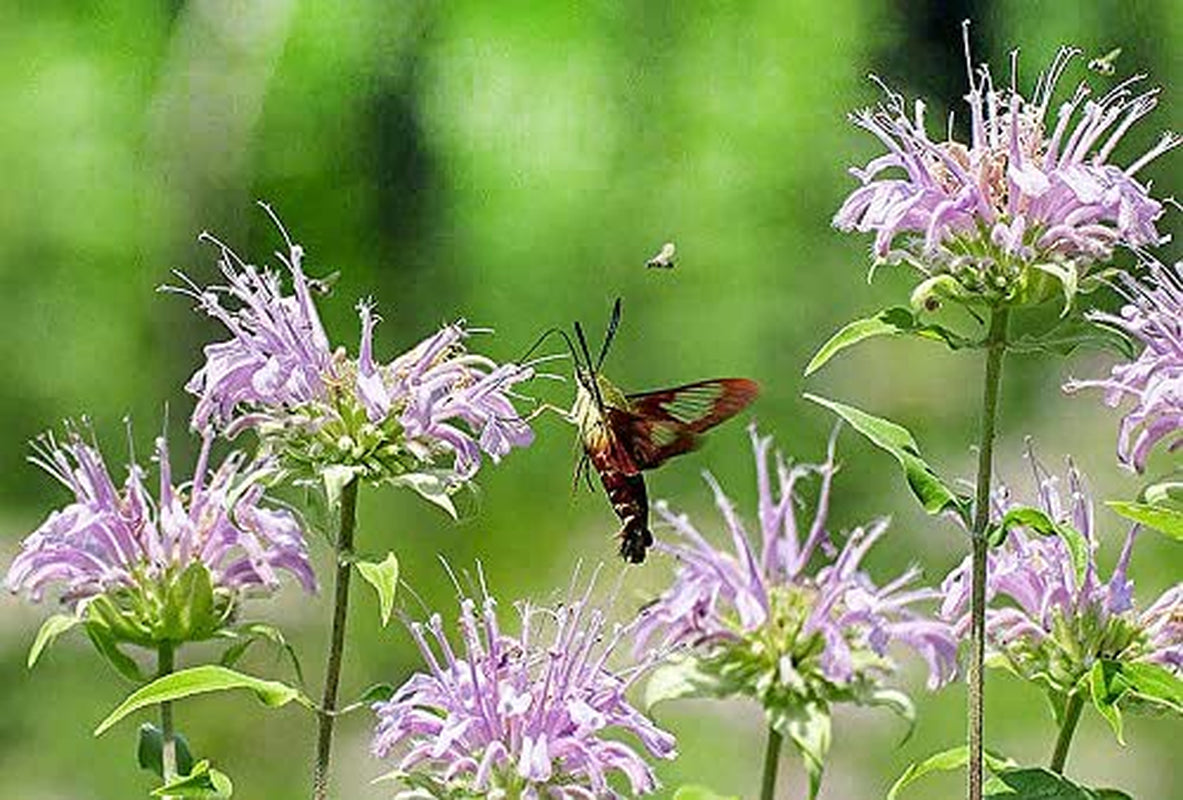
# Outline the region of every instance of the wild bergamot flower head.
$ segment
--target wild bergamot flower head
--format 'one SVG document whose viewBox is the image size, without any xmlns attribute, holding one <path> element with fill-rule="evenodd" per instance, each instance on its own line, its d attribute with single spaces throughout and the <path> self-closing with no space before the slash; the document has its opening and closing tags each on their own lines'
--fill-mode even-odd
<svg viewBox="0 0 1183 800">
<path fill-rule="evenodd" d="M 907 697 L 888 688 L 885 681 L 896 669 L 891 647 L 910 648 L 928 662 L 933 689 L 955 673 L 957 643 L 948 624 L 919 612 L 915 606 L 938 598 L 936 590 L 914 586 L 919 570 L 910 569 L 885 584 L 878 584 L 860 566 L 866 552 L 887 533 L 888 521 L 881 519 L 852 530 L 842 541 L 827 529 L 835 470 L 833 438 L 824 464 L 790 464 L 777 452 L 774 483 L 769 465 L 772 438 L 759 436 L 754 426 L 749 431 L 755 456 L 758 499 L 755 538 L 715 479 L 706 475 L 722 519 L 722 538 L 730 547 L 721 547 L 686 515 L 673 512 L 665 502 L 655 506 L 671 535 L 658 537 L 656 548 L 678 560 L 673 584 L 646 608 L 637 629 L 635 651 L 646 651 L 656 639 L 663 649 L 683 648 L 682 655 L 655 673 L 650 685 L 651 701 L 686 696 L 747 696 L 762 704 L 770 723 L 802 752 L 816 793 L 829 740 L 829 708 L 839 702 L 887 705 L 907 715 L 911 713 Z M 802 483 L 815 476 L 821 482 L 811 521 L 798 518 Z"/>
<path fill-rule="evenodd" d="M 603 612 L 591 603 L 592 580 L 585 591 L 553 607 L 517 603 L 519 623 L 514 633 L 502 629 L 495 600 L 483 589 L 483 598 L 460 597 L 459 646 L 454 646 L 438 613 L 424 623 L 412 622 L 408 625 L 423 657 L 425 669 L 411 676 L 389 700 L 373 706 L 379 718 L 371 749 L 378 758 L 398 754 L 398 769 L 390 776 L 408 787 L 399 797 L 563 798 L 571 800 L 622 796 L 608 784 L 611 773 L 620 773 L 629 786 L 628 797 L 651 793 L 657 786 L 655 775 L 640 750 L 662 759 L 674 758 L 674 737 L 657 727 L 629 703 L 624 693 L 652 663 L 652 659 L 619 669 L 609 661 L 618 645 L 631 631 L 633 625 L 609 625 Z"/>
<path fill-rule="evenodd" d="M 74 501 L 54 512 L 24 541 L 6 576 L 7 587 L 39 601 L 53 587 L 70 612 L 102 628 L 115 640 L 146 646 L 207 639 L 232 622 L 242 597 L 269 594 L 279 587 L 281 574 L 288 573 L 310 592 L 317 588 L 300 522 L 289 510 L 265 505 L 262 485 L 251 480 L 241 453 L 233 452 L 216 468 L 209 463 L 214 436 L 205 435 L 192 479 L 175 483 L 165 436 L 156 439 L 155 457 L 159 473 L 159 490 L 154 496 L 146 486 L 144 469 L 133 461 L 121 486 L 115 482 L 99 449 L 77 426 L 69 426 L 62 441 L 48 433 L 39 440 L 33 461 L 72 492 Z"/>
<path fill-rule="evenodd" d="M 1018 52 L 1012 54 L 1010 85 L 996 86 L 988 66 L 973 67 L 966 24 L 965 32 L 970 132 L 969 141 L 958 141 L 950 129 L 943 141 L 930 138 L 922 100 L 909 109 L 903 97 L 885 87 L 886 98 L 879 106 L 854 113 L 851 121 L 877 138 L 888 150 L 863 167 L 850 170 L 861 184 L 847 198 L 833 219 L 839 230 L 875 233 L 873 253 L 877 263 L 908 263 L 925 277 L 914 293 L 914 303 L 934 298 L 986 305 L 1037 303 L 1062 293 L 1070 300 L 1092 266 L 1109 261 L 1116 246 L 1154 246 L 1164 239 L 1155 226 L 1164 209 L 1137 174 L 1155 158 L 1183 143 L 1183 137 L 1168 132 L 1148 151 L 1124 167 L 1112 161 L 1115 150 L 1127 131 L 1157 106 L 1159 89 L 1138 90 L 1144 75 L 1129 77 L 1096 97 L 1087 83 L 1080 83 L 1070 97 L 1056 104 L 1056 88 L 1079 51 L 1063 47 L 1027 96 L 1018 89 Z"/>
<path fill-rule="evenodd" d="M 375 358 L 373 336 L 378 319 L 370 300 L 358 304 L 362 332 L 356 358 L 331 345 L 318 314 L 313 293 L 318 284 L 303 272 L 304 251 L 281 227 L 288 253 L 277 253 L 292 289 L 287 290 L 283 273 L 246 263 L 226 245 L 205 234 L 219 249 L 224 284 L 203 288 L 191 282 L 176 290 L 195 298 L 199 308 L 224 325 L 231 338 L 205 346 L 205 361 L 186 386 L 198 399 L 191 422 L 196 429 L 215 424 L 232 437 L 248 427 L 257 431 L 266 450 L 279 456 L 283 466 L 306 480 L 362 478 L 367 481 L 405 483 L 448 509 L 447 494 L 477 474 L 483 455 L 497 461 L 515 447 L 530 445 L 534 433 L 513 407 L 513 386 L 532 377 L 531 366 L 499 363 L 466 349 L 470 331 L 462 321 L 450 324 L 386 364 Z"/>
</svg>

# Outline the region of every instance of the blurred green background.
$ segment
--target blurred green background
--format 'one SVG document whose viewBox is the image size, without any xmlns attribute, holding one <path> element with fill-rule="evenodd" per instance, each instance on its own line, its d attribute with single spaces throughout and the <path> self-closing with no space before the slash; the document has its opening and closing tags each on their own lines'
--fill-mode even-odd
<svg viewBox="0 0 1183 800">
<path fill-rule="evenodd" d="M 7 565 L 22 538 L 67 497 L 26 461 L 28 439 L 65 418 L 90 415 L 112 464 L 124 459 L 123 416 L 132 416 L 138 451 L 145 454 L 168 404 L 177 463 L 194 453 L 184 427 L 192 402 L 179 388 L 199 363 L 199 345 L 222 333 L 179 298 L 154 292 L 174 268 L 211 281 L 215 253 L 195 240 L 207 228 L 257 262 L 281 244 L 254 200 L 269 199 L 309 254 L 310 274 L 342 273 L 322 312 L 334 340 L 356 347 L 355 300 L 373 294 L 383 315 L 377 350 L 387 358 L 456 316 L 498 332 L 477 345 L 502 360 L 519 356 L 543 329 L 579 318 L 598 336 L 615 295 L 625 297 L 624 321 L 608 366 L 615 381 L 632 391 L 717 375 L 750 375 L 764 386 L 752 414 L 796 458 L 817 459 L 833 419 L 801 399 L 803 364 L 839 323 L 906 297 L 910 276 L 886 271 L 866 285 L 867 240 L 835 233 L 828 220 L 854 181 L 844 171 L 878 153 L 878 144 L 846 123 L 846 112 L 879 99 L 868 72 L 929 103 L 931 121 L 959 106 L 965 86 L 959 22 L 972 17 L 975 57 L 1003 69 L 1009 48 L 1020 46 L 1025 87 L 1062 42 L 1098 55 L 1120 45 L 1119 72 L 1146 71 L 1165 88 L 1162 107 L 1123 144 L 1127 162 L 1167 128 L 1183 128 L 1183 60 L 1177 43 L 1181 2 L 871 2 L 689 3 L 391 2 L 8 2 L 0 4 L 0 169 L 7 187 L 0 199 L 0 561 Z M 407 581 L 434 607 L 454 616 L 451 591 L 436 554 L 461 567 L 479 558 L 498 596 L 552 598 L 578 558 L 619 570 L 610 538 L 616 526 L 604 497 L 570 490 L 574 433 L 554 417 L 539 419 L 537 444 L 480 474 L 481 499 L 470 519 L 456 525 L 410 494 L 363 492 L 359 546 L 398 551 Z M 29 674 L 23 658 L 40 621 L 50 610 L 3 596 L 0 614 L 0 796 L 31 800 L 141 797 L 153 783 L 133 766 L 135 724 L 93 741 L 89 731 L 128 690 L 75 635 L 65 639 Z M 907 423 L 946 474 L 971 475 L 980 359 L 895 340 L 852 350 L 809 381 L 809 388 Z M 1114 467 L 1116 416 L 1093 396 L 1063 396 L 1062 380 L 1106 371 L 1110 356 L 1083 353 L 1066 362 L 1019 356 L 1008 361 L 999 470 L 1024 487 L 1023 436 L 1033 435 L 1045 460 L 1059 468 L 1070 451 L 1101 497 L 1131 497 L 1140 484 Z M 195 748 L 233 776 L 244 799 L 305 796 L 314 726 L 299 710 L 268 711 L 244 697 L 186 701 L 177 716 Z M 917 694 L 921 715 L 915 735 L 901 746 L 902 725 L 883 712 L 839 711 L 823 798 L 879 798 L 904 765 L 961 737 L 964 694 L 958 685 L 928 696 L 914 663 L 902 678 Z M 894 530 L 867 562 L 880 579 L 918 561 L 935 581 L 963 555 L 963 537 L 913 509 L 890 459 L 845 433 L 833 519 L 839 528 L 891 513 Z M 758 712 L 742 703 L 668 705 L 657 716 L 680 736 L 681 760 L 658 768 L 667 787 L 694 780 L 747 798 L 756 794 L 763 738 Z M 1094 716 L 1086 716 L 1068 766 L 1082 781 L 1120 786 L 1142 800 L 1180 796 L 1177 721 L 1132 719 L 1123 750 Z M 718 528 L 699 470 L 710 468 L 749 514 L 755 487 L 743 421 L 717 430 L 705 448 L 652 474 L 649 489 Z M 1027 762 L 1045 762 L 1055 734 L 1041 694 L 1011 678 L 991 675 L 988 743 Z M 399 683 L 418 662 L 401 627 L 379 630 L 372 596 L 356 591 L 343 694 L 382 680 Z M 253 607 L 288 630 L 318 686 L 328 622 L 327 592 L 310 601 L 291 586 L 273 603 Z M 389 768 L 367 756 L 370 715 L 356 714 L 340 726 L 334 774 L 339 798 L 386 797 L 369 779 Z M 1141 540 L 1132 571 L 1143 603 L 1179 578 L 1183 552 L 1149 534 Z M 659 590 L 671 570 L 665 558 L 626 574 L 620 610 Z M 1183 192 L 1178 154 L 1147 169 L 1160 197 Z M 643 262 L 670 238 L 680 249 L 676 271 L 645 270 Z M 1100 510 L 1103 563 L 1113 562 L 1123 526 Z M 913 798 L 956 797 L 960 776 L 918 785 Z M 802 797 L 801 768 L 786 755 L 782 797 Z M 245 667 L 286 678 L 285 668 L 260 651 Z M 546 400 L 567 403 L 570 386 L 543 385 Z"/>
</svg>

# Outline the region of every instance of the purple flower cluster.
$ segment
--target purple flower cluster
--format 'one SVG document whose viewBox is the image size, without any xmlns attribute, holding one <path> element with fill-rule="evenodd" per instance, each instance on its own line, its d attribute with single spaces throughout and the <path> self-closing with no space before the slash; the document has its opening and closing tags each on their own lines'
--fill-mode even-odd
<svg viewBox="0 0 1183 800">
<path fill-rule="evenodd" d="M 47 434 L 40 440 L 34 461 L 73 493 L 75 501 L 55 512 L 25 540 L 8 573 L 7 587 L 39 601 L 49 586 L 60 586 L 63 601 L 80 613 L 94 596 L 143 591 L 166 584 L 194 563 L 206 568 L 214 592 L 230 604 L 241 592 L 270 592 L 278 587 L 280 574 L 286 571 L 311 592 L 317 588 L 301 527 L 291 512 L 262 506 L 263 487 L 241 481 L 242 455 L 235 452 L 210 474 L 209 459 L 213 436 L 206 435 L 192 481 L 174 485 L 165 437 L 157 438 L 156 453 L 160 477 L 159 495 L 154 498 L 145 486 L 143 468 L 132 462 L 122 488 L 116 485 L 99 450 L 71 426 L 62 442 Z"/>
<path fill-rule="evenodd" d="M 199 308 L 225 325 L 232 338 L 205 346 L 206 363 L 191 377 L 186 388 L 199 398 L 191 422 L 196 430 L 216 423 L 231 437 L 246 428 L 254 428 L 279 451 L 315 468 L 347 464 L 373 479 L 438 468 L 439 457 L 452 457 L 448 467 L 457 481 L 471 478 L 479 468 L 482 452 L 495 460 L 532 441 L 532 431 L 512 406 L 512 386 L 533 377 L 530 366 L 498 363 L 467 351 L 462 343 L 469 334 L 462 322 L 448 325 L 387 365 L 376 361 L 373 352 L 373 333 L 378 319 L 370 302 L 359 303 L 361 334 L 358 358 L 352 359 L 330 345 L 312 298 L 316 283 L 305 275 L 302 265 L 304 251 L 284 233 L 288 254 L 276 253 L 292 283 L 292 294 L 285 294 L 281 274 L 243 262 L 229 247 L 206 235 L 221 251 L 219 263 L 226 285 L 203 288 L 191 283 L 179 290 L 197 300 Z"/>
<path fill-rule="evenodd" d="M 910 263 L 928 275 L 948 273 L 969 293 L 1012 301 L 1031 291 L 1036 277 L 1025 273 L 1029 264 L 1063 282 L 1066 293 L 1090 264 L 1109 259 L 1116 245 L 1141 246 L 1158 244 L 1162 238 L 1154 225 L 1164 210 L 1135 175 L 1153 159 L 1183 143 L 1183 137 L 1170 133 L 1126 168 L 1109 162 L 1115 148 L 1132 126 L 1157 106 L 1159 90 L 1134 91 L 1142 76 L 1127 78 L 1095 100 L 1084 82 L 1056 111 L 1053 125 L 1049 119 L 1056 87 L 1078 50 L 1063 48 L 1040 78 L 1030 101 L 1017 90 L 1017 52 L 1012 58 L 1010 87 L 996 87 L 987 65 L 975 71 L 969 54 L 968 23 L 965 31 L 971 135 L 968 145 L 951 138 L 933 142 L 926 129 L 923 101 L 910 114 L 904 98 L 889 90 L 882 105 L 852 114 L 852 121 L 880 140 L 889 152 L 850 172 L 862 183 L 844 202 L 833 221 L 843 231 L 875 232 L 874 253 L 879 260 Z"/>
<path fill-rule="evenodd" d="M 1017 673 L 1031 679 L 1050 681 L 1057 690 L 1070 691 L 1098 658 L 1153 661 L 1177 669 L 1183 666 L 1183 584 L 1176 584 L 1147 609 L 1138 614 L 1133 601 L 1133 583 L 1126 575 L 1138 526 L 1131 528 L 1109 580 L 1101 580 L 1096 563 L 1098 540 L 1092 503 L 1081 475 L 1070 462 L 1067 474 L 1067 500 L 1063 495 L 1058 480 L 1029 454 L 1038 490 L 1038 507 L 1052 522 L 1072 527 L 1087 544 L 1083 569 L 1061 536 L 1043 536 L 1020 529 L 1011 531 L 1003 545 L 991 550 L 988 559 L 987 597 L 994 604 L 987 609 L 986 630 L 989 647 Z M 968 627 L 969 580 L 970 564 L 968 559 L 949 574 L 942 585 L 945 596 L 941 614 L 950 619 L 959 618 L 958 629 Z M 996 494 L 993 513 L 997 519 L 1014 506 L 1004 486 Z M 1005 596 L 1006 605 L 996 602 Z"/>
<path fill-rule="evenodd" d="M 371 748 L 378 758 L 400 752 L 396 777 L 435 796 L 503 796 L 529 798 L 595 798 L 619 796 L 609 787 L 608 774 L 616 770 L 627 778 L 631 797 L 653 792 L 657 784 L 651 768 L 633 746 L 617 738 L 605 738 L 605 731 L 632 733 L 653 757 L 674 758 L 674 740 L 631 706 L 623 694 L 648 665 L 613 672 L 607 662 L 630 626 L 608 627 L 602 612 L 590 605 L 591 584 L 583 595 L 552 608 L 519 603 L 520 629 L 514 636 L 500 630 L 495 601 L 486 593 L 480 605 L 470 597 L 461 597 L 459 627 L 462 651 L 454 651 L 438 613 L 425 624 L 413 623 L 409 627 L 428 668 L 406 680 L 389 701 L 374 705 L 379 719 Z"/>
<path fill-rule="evenodd" d="M 1149 274 L 1142 281 L 1123 273 L 1119 277 L 1118 289 L 1124 293 L 1128 301 L 1118 316 L 1097 311 L 1089 315 L 1095 320 L 1123 329 L 1145 346 L 1135 361 L 1116 365 L 1107 379 L 1071 381 L 1064 387 L 1070 392 L 1087 386 L 1105 389 L 1105 403 L 1115 407 L 1129 398 L 1135 405 L 1123 419 L 1119 429 L 1118 453 L 1121 463 L 1138 471 L 1143 471 L 1152 450 L 1160 442 L 1169 441 L 1168 450 L 1172 451 L 1183 444 L 1183 261 L 1171 268 L 1152 260 L 1148 265 Z"/>
<path fill-rule="evenodd" d="M 957 644 L 948 625 L 918 613 L 911 606 L 938 597 L 934 589 L 910 588 L 919 575 L 913 568 L 881 587 L 859 568 L 864 555 L 887 530 L 886 519 L 853 530 L 838 549 L 826 529 L 834 473 L 834 438 L 824 464 L 791 466 L 776 453 L 777 487 L 773 486 L 768 466 L 771 437 L 760 437 L 753 425 L 750 429 L 756 464 L 760 537 L 756 550 L 743 522 L 714 479 L 707 476 L 734 552 L 718 549 L 682 514 L 673 514 L 663 502 L 656 510 L 677 536 L 675 541 L 659 540 L 656 548 L 679 559 L 674 584 L 648 609 L 637 629 L 636 648 L 642 651 L 655 636 L 666 646 L 682 643 L 715 652 L 744 647 L 754 638 L 760 641 L 773 676 L 781 674 L 780 658 L 789 655 L 798 673 L 812 671 L 831 685 L 844 686 L 892 670 L 888 647 L 899 643 L 922 655 L 930 669 L 930 688 L 947 681 L 955 673 Z M 813 518 L 807 527 L 797 522 L 798 482 L 810 475 L 820 476 L 820 489 Z"/>
</svg>

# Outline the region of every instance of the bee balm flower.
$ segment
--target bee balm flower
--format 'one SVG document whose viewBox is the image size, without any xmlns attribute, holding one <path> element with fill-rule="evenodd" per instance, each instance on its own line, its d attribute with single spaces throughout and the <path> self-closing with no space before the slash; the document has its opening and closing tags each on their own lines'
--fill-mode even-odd
<svg viewBox="0 0 1183 800">
<path fill-rule="evenodd" d="M 156 458 L 160 475 L 159 494 L 154 498 L 145 486 L 143 468 L 133 463 L 121 488 L 115 483 L 99 450 L 71 426 L 62 442 L 47 434 L 40 440 L 34 461 L 73 493 L 75 501 L 51 514 L 25 541 L 8 572 L 7 587 L 39 601 L 49 587 L 58 587 L 64 604 L 77 614 L 97 615 L 117 639 L 149 647 L 166 640 L 176 642 L 208 638 L 229 622 L 241 597 L 274 592 L 284 571 L 311 592 L 317 587 L 301 527 L 290 511 L 264 507 L 262 486 L 241 481 L 242 455 L 234 452 L 213 472 L 208 468 L 213 435 L 205 436 L 193 480 L 174 484 L 165 437 L 156 439 Z"/>
<path fill-rule="evenodd" d="M 652 757 L 674 758 L 674 740 L 630 705 L 623 695 L 647 664 L 614 671 L 607 662 L 629 626 L 609 628 L 601 611 L 589 605 L 590 585 L 584 595 L 552 609 L 519 603 L 520 628 L 513 635 L 501 629 L 494 600 L 486 594 L 481 603 L 463 596 L 458 623 L 461 646 L 453 649 L 438 613 L 425 624 L 412 622 L 409 627 L 428 668 L 407 680 L 388 701 L 373 706 L 379 718 L 371 749 L 378 758 L 399 753 L 398 770 L 391 776 L 434 797 L 465 796 L 584 799 L 620 796 L 608 784 L 609 773 L 620 772 L 629 784 L 629 797 L 652 793 L 657 785 L 654 773 L 633 744 L 608 732 L 631 734 Z M 404 797 L 424 797 L 411 788 Z"/>
<path fill-rule="evenodd" d="M 205 346 L 205 362 L 186 386 L 198 399 L 191 423 L 196 429 L 215 423 L 231 437 L 247 427 L 257 430 L 265 446 L 281 456 L 286 467 L 309 477 L 324 475 L 327 467 L 339 467 L 373 482 L 403 482 L 440 502 L 445 494 L 476 474 L 484 454 L 496 462 L 513 448 L 530 445 L 533 433 L 511 404 L 513 386 L 533 376 L 531 367 L 497 363 L 464 348 L 469 332 L 462 322 L 447 325 L 395 360 L 383 364 L 374 357 L 373 334 L 378 319 L 370 302 L 359 303 L 361 338 L 356 359 L 331 345 L 319 318 L 313 296 L 316 283 L 303 273 L 303 247 L 292 242 L 284 231 L 288 254 L 277 254 L 292 285 L 288 294 L 282 274 L 243 262 L 229 247 L 206 235 L 221 251 L 220 265 L 226 284 L 204 288 L 191 283 L 177 290 L 196 299 L 199 308 L 224 325 L 232 338 Z"/>
<path fill-rule="evenodd" d="M 1153 159 L 1178 146 L 1183 138 L 1170 132 L 1146 153 L 1124 167 L 1110 161 L 1117 146 L 1132 126 L 1156 107 L 1159 90 L 1135 91 L 1143 76 L 1127 78 L 1096 99 L 1083 82 L 1066 101 L 1054 106 L 1055 89 L 1078 50 L 1062 48 L 1027 98 L 1017 89 L 1017 52 L 1012 58 L 1010 86 L 997 87 L 987 66 L 974 71 L 965 26 L 967 68 L 969 72 L 970 141 L 933 141 L 926 128 L 924 102 L 918 101 L 910 114 L 902 96 L 885 89 L 888 98 L 879 106 L 852 114 L 852 121 L 881 141 L 888 151 L 852 173 L 861 183 L 834 216 L 834 225 L 844 231 L 874 232 L 874 256 L 880 262 L 913 264 L 926 278 L 913 295 L 917 301 L 932 295 L 985 304 L 1039 302 L 1053 295 L 1057 282 L 1069 300 L 1092 264 L 1109 260 L 1116 246 L 1157 245 L 1162 239 L 1155 225 L 1164 209 L 1137 175 Z"/>
</svg>

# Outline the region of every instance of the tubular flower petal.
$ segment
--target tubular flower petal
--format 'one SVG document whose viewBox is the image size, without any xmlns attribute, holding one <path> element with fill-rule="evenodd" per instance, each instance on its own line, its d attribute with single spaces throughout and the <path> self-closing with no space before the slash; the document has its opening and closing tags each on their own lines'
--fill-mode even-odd
<svg viewBox="0 0 1183 800">
<path fill-rule="evenodd" d="M 603 736 L 608 731 L 631 733 L 651 756 L 666 759 L 675 757 L 674 738 L 651 722 L 624 699 L 625 690 L 649 667 L 645 662 L 617 672 L 605 665 L 617 645 L 632 629 L 628 626 L 609 627 L 602 612 L 590 605 L 591 583 L 585 593 L 553 608 L 537 607 L 525 601 L 517 605 L 520 624 L 517 635 L 501 631 L 495 600 L 486 593 L 482 601 L 461 597 L 459 622 L 460 649 L 453 648 L 439 615 L 408 625 L 426 664 L 425 671 L 414 674 L 386 701 L 373 705 L 378 719 L 371 750 L 380 759 L 399 754 L 398 771 L 408 785 L 432 789 L 432 796 L 494 796 L 549 797 L 618 797 L 606 778 L 614 770 L 625 777 L 631 797 L 653 792 L 658 785 L 651 768 L 633 745 Z"/>
<path fill-rule="evenodd" d="M 163 639 L 207 638 L 229 617 L 240 594 L 268 594 L 278 588 L 280 573 L 287 572 L 311 593 L 317 588 L 300 523 L 289 511 L 262 506 L 263 487 L 242 479 L 243 456 L 235 451 L 212 474 L 208 468 L 212 434 L 205 435 L 193 480 L 174 485 L 166 440 L 162 435 L 156 441 L 156 459 L 160 474 L 159 494 L 154 498 L 144 484 L 145 472 L 132 462 L 122 488 L 116 485 L 100 452 L 71 425 L 63 442 L 48 433 L 39 440 L 33 460 L 74 494 L 74 502 L 52 513 L 23 543 L 7 574 L 7 588 L 39 601 L 50 586 L 59 587 L 63 602 L 80 614 L 103 598 L 126 617 L 126 625 L 115 631 L 123 639 L 146 645 Z M 171 586 L 195 569 L 202 569 L 216 607 L 209 618 L 195 619 L 188 630 L 171 630 L 168 619 Z"/>
<path fill-rule="evenodd" d="M 1083 565 L 1074 560 L 1071 549 L 1060 535 L 1042 536 L 1021 528 L 1010 532 L 1004 544 L 991 550 L 988 557 L 987 599 L 995 603 L 986 609 L 987 646 L 1017 673 L 1030 680 L 1046 682 L 1053 690 L 1070 693 L 1098 659 L 1157 662 L 1178 671 L 1183 647 L 1183 585 L 1173 586 L 1145 611 L 1137 612 L 1128 568 L 1138 527 L 1130 528 L 1116 565 L 1107 580 L 1101 578 L 1096 561 L 1098 542 L 1092 505 L 1083 476 L 1069 461 L 1065 488 L 1058 477 L 1052 475 L 1029 453 L 1038 495 L 1037 506 L 1048 518 L 1079 533 L 1088 546 Z M 968 558 L 945 578 L 942 614 L 964 631 L 968 626 L 970 564 Z M 1005 485 L 996 491 L 992 513 L 997 520 L 1015 506 Z M 996 602 L 1006 597 L 1006 605 Z"/>
<path fill-rule="evenodd" d="M 1183 142 L 1183 137 L 1170 132 L 1141 157 L 1124 168 L 1109 161 L 1115 147 L 1133 125 L 1156 108 L 1159 89 L 1139 90 L 1140 75 L 1125 79 L 1097 99 L 1084 82 L 1053 111 L 1053 96 L 1062 76 L 1079 51 L 1064 47 L 1041 75 L 1030 98 L 1017 90 L 1017 51 L 1012 57 L 1010 87 L 996 87 L 988 67 L 973 68 L 966 25 L 964 36 L 969 83 L 970 141 L 934 141 L 927 132 L 924 103 L 918 100 L 910 113 L 904 97 L 884 87 L 886 98 L 879 106 L 851 114 L 851 121 L 877 138 L 889 152 L 850 172 L 861 182 L 837 211 L 832 223 L 841 230 L 876 234 L 872 252 L 879 262 L 912 264 L 928 278 L 949 273 L 960 286 L 944 295 L 966 302 L 1007 303 L 1041 302 L 1064 290 L 1070 301 L 1078 280 L 1095 263 L 1109 260 L 1116 246 L 1157 246 L 1163 239 L 1155 226 L 1164 209 L 1136 175 L 1146 164 Z"/>
<path fill-rule="evenodd" d="M 1114 408 L 1127 399 L 1135 404 L 1120 423 L 1118 439 L 1118 458 L 1123 465 L 1142 473 L 1152 450 L 1164 441 L 1171 452 L 1183 444 L 1183 261 L 1170 268 L 1156 261 L 1148 261 L 1148 274 L 1140 280 L 1121 273 L 1117 287 L 1128 301 L 1118 315 L 1096 312 L 1090 314 L 1091 319 L 1122 329 L 1143 344 L 1143 351 L 1134 361 L 1114 366 L 1108 378 L 1067 382 L 1065 389 L 1070 392 L 1089 387 L 1103 388 L 1105 402 Z"/>
</svg>

